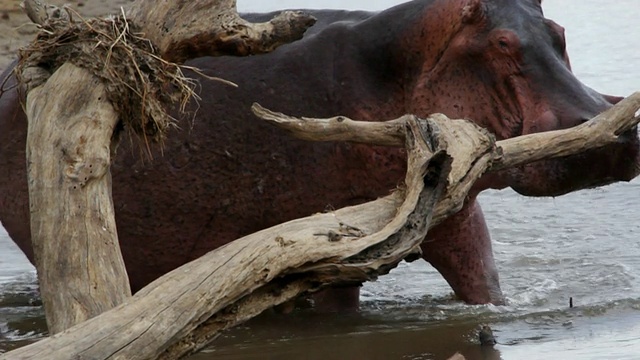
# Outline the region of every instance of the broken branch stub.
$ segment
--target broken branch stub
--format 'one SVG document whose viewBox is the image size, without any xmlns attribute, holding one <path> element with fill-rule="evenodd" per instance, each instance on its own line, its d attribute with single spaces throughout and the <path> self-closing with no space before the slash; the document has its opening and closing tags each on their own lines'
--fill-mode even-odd
<svg viewBox="0 0 640 360">
<path fill-rule="evenodd" d="M 283 11 L 268 22 L 260 23 L 251 23 L 241 18 L 238 14 L 235 0 L 186 0 L 162 1 L 136 0 L 126 13 L 136 30 L 140 30 L 144 35 L 158 50 L 158 54 L 167 61 L 181 63 L 197 57 L 226 55 L 243 56 L 267 53 L 282 45 L 301 39 L 308 28 L 315 24 L 316 20 L 313 16 L 300 11 Z M 42 25 L 54 20 L 71 21 L 71 12 L 65 7 L 58 7 L 39 0 L 25 0 L 21 5 L 25 12 L 34 23 Z"/>
<path fill-rule="evenodd" d="M 111 358 L 144 359 L 152 358 L 178 359 L 202 347 L 218 332 L 243 322 L 265 310 L 302 294 L 332 283 L 361 283 L 387 272 L 408 255 L 416 252 L 429 227 L 433 208 L 441 196 L 452 160 L 446 152 L 446 133 L 437 130 L 437 124 L 413 118 L 408 121 L 408 168 L 405 189 L 399 189 L 392 195 L 367 203 L 288 222 L 239 239 L 163 276 L 136 294 L 125 304 L 69 329 L 59 336 L 47 339 L 9 353 L 12 359 L 38 358 L 45 355 L 50 360 L 76 358 L 106 359 Z M 327 234 L 335 234 L 331 242 Z"/>
<path fill-rule="evenodd" d="M 243 56 L 270 52 L 280 46 L 302 38 L 305 31 L 316 22 L 315 18 L 302 12 L 285 10 L 267 23 L 249 23 L 238 15 L 235 0 L 175 0 L 173 1 L 137 1 L 128 12 L 134 23 L 144 29 L 145 36 L 158 47 L 160 55 L 166 60 L 181 63 L 188 59 L 204 56 L 236 55 Z"/>
<path fill-rule="evenodd" d="M 338 116 L 326 119 L 320 119 L 305 117 L 295 117 L 269 110 L 254 102 L 252 109 L 255 115 L 287 132 L 298 139 L 309 141 L 346 141 L 371 145 L 405 147 L 405 124 L 412 115 L 406 115 L 394 120 L 384 121 L 357 121 L 342 116 Z"/>
<path fill-rule="evenodd" d="M 38 0 L 25 0 L 20 5 L 23 10 L 32 22 L 41 26 L 48 22 L 48 21 L 59 20 L 66 22 L 70 22 L 70 14 L 64 9 L 57 6 L 48 4 Z"/>
</svg>

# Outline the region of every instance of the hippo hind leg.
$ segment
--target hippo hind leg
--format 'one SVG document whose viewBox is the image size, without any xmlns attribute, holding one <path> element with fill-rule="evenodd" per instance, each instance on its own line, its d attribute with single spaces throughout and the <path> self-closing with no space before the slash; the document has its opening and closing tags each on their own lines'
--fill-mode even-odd
<svg viewBox="0 0 640 360">
<path fill-rule="evenodd" d="M 479 304 L 492 303 L 497 305 L 505 302 L 500 288 L 498 275 L 493 256 L 490 237 L 481 208 L 474 198 L 466 204 L 461 211 L 447 219 L 442 223 L 430 230 L 425 241 L 422 246 L 423 258 L 438 270 L 452 288 L 458 298 L 470 304 Z"/>
</svg>

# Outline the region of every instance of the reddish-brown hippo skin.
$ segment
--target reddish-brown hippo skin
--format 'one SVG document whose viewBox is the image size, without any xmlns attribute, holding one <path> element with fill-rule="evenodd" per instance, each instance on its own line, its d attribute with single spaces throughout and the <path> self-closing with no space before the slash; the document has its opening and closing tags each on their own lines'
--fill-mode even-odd
<svg viewBox="0 0 640 360">
<path fill-rule="evenodd" d="M 479 205 L 476 201 L 472 201 L 460 211 L 447 219 L 440 225 L 431 230 L 426 241 L 422 245 L 424 259 L 430 263 L 443 275 L 460 299 L 471 304 L 482 304 L 487 303 L 487 299 L 499 299 L 503 296 L 500 292 L 498 272 L 494 262 L 489 232 Z M 467 271 L 456 271 L 456 269 L 467 269 Z"/>
<path fill-rule="evenodd" d="M 468 118 L 492 131 L 499 138 L 574 126 L 608 108 L 616 98 L 607 98 L 582 84 L 570 71 L 562 27 L 544 18 L 538 0 L 421 0 L 409 2 L 380 13 L 335 11 L 310 11 L 319 19 L 302 40 L 282 47 L 270 54 L 243 58 L 202 58 L 188 63 L 211 75 L 223 77 L 240 85 L 236 88 L 200 78 L 202 99 L 195 119 L 180 120 L 180 129 L 171 131 L 162 152 L 157 147 L 150 162 L 125 137 L 112 167 L 114 200 L 120 243 L 134 291 L 163 274 L 241 236 L 290 220 L 320 211 L 360 203 L 385 195 L 402 183 L 405 169 L 404 150 L 343 143 L 313 143 L 297 140 L 254 117 L 249 110 L 253 102 L 292 115 L 318 117 L 341 115 L 378 122 L 410 113 L 425 116 L 438 111 L 452 118 Z M 509 187 L 527 195 L 554 196 L 574 190 L 632 178 L 638 169 L 638 138 L 631 132 L 618 144 L 574 157 L 538 163 L 484 176 L 475 186 L 462 211 L 431 231 L 422 247 L 425 259 L 437 267 L 459 298 L 469 303 L 503 303 L 489 235 L 476 196 L 483 189 Z M 26 121 L 14 90 L 0 97 L 0 219 L 14 241 L 33 260 L 30 238 L 25 156 Z M 340 288 L 332 294 L 330 290 L 315 299 L 328 309 L 357 307 L 357 290 Z M 266 22 L 273 14 L 250 14 L 248 20 Z"/>
</svg>

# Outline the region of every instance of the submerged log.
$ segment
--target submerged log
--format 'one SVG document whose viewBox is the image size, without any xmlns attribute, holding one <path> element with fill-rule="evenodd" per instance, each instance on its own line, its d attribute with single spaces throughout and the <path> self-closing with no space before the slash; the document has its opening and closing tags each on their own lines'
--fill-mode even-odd
<svg viewBox="0 0 640 360">
<path fill-rule="evenodd" d="M 26 106 L 29 121 L 27 153 L 31 218 L 31 231 L 36 264 L 49 332 L 54 334 L 114 307 L 131 296 L 127 276 L 119 247 L 111 197 L 110 165 L 118 140 L 116 132 L 119 116 L 110 102 L 102 82 L 91 73 L 68 63 L 58 68 L 55 73 L 44 85 L 36 86 L 46 80 L 40 77 L 48 72 L 38 68 L 38 62 L 22 74 L 37 74 L 38 80 L 30 78 Z M 152 1 L 138 0 L 133 6 L 131 26 L 152 36 L 165 60 L 183 61 L 193 57 L 205 55 L 245 55 L 269 51 L 286 42 L 299 39 L 314 19 L 301 13 L 286 13 L 270 23 L 256 25 L 241 21 L 236 13 L 235 1 L 227 0 Z M 31 19 L 43 26 L 64 26 L 73 20 L 72 12 L 57 8 L 36 0 L 26 0 L 24 7 Z"/>
</svg>

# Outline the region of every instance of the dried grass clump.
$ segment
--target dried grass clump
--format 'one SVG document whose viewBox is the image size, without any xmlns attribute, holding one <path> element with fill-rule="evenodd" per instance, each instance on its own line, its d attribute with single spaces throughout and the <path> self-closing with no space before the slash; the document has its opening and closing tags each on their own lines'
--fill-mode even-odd
<svg viewBox="0 0 640 360">
<path fill-rule="evenodd" d="M 163 139 L 170 126 L 175 125 L 175 120 L 166 110 L 178 106 L 181 114 L 185 113 L 186 106 L 190 99 L 199 100 L 195 91 L 196 81 L 184 76 L 181 66 L 164 60 L 157 55 L 154 46 L 133 27 L 123 15 L 100 19 L 83 20 L 76 22 L 61 20 L 48 20 L 34 41 L 19 52 L 20 60 L 15 72 L 20 81 L 23 70 L 33 66 L 48 69 L 52 73 L 65 62 L 70 62 L 89 71 L 102 80 L 106 87 L 109 99 L 124 125 L 129 127 L 148 144 L 148 140 L 159 141 Z"/>
</svg>

